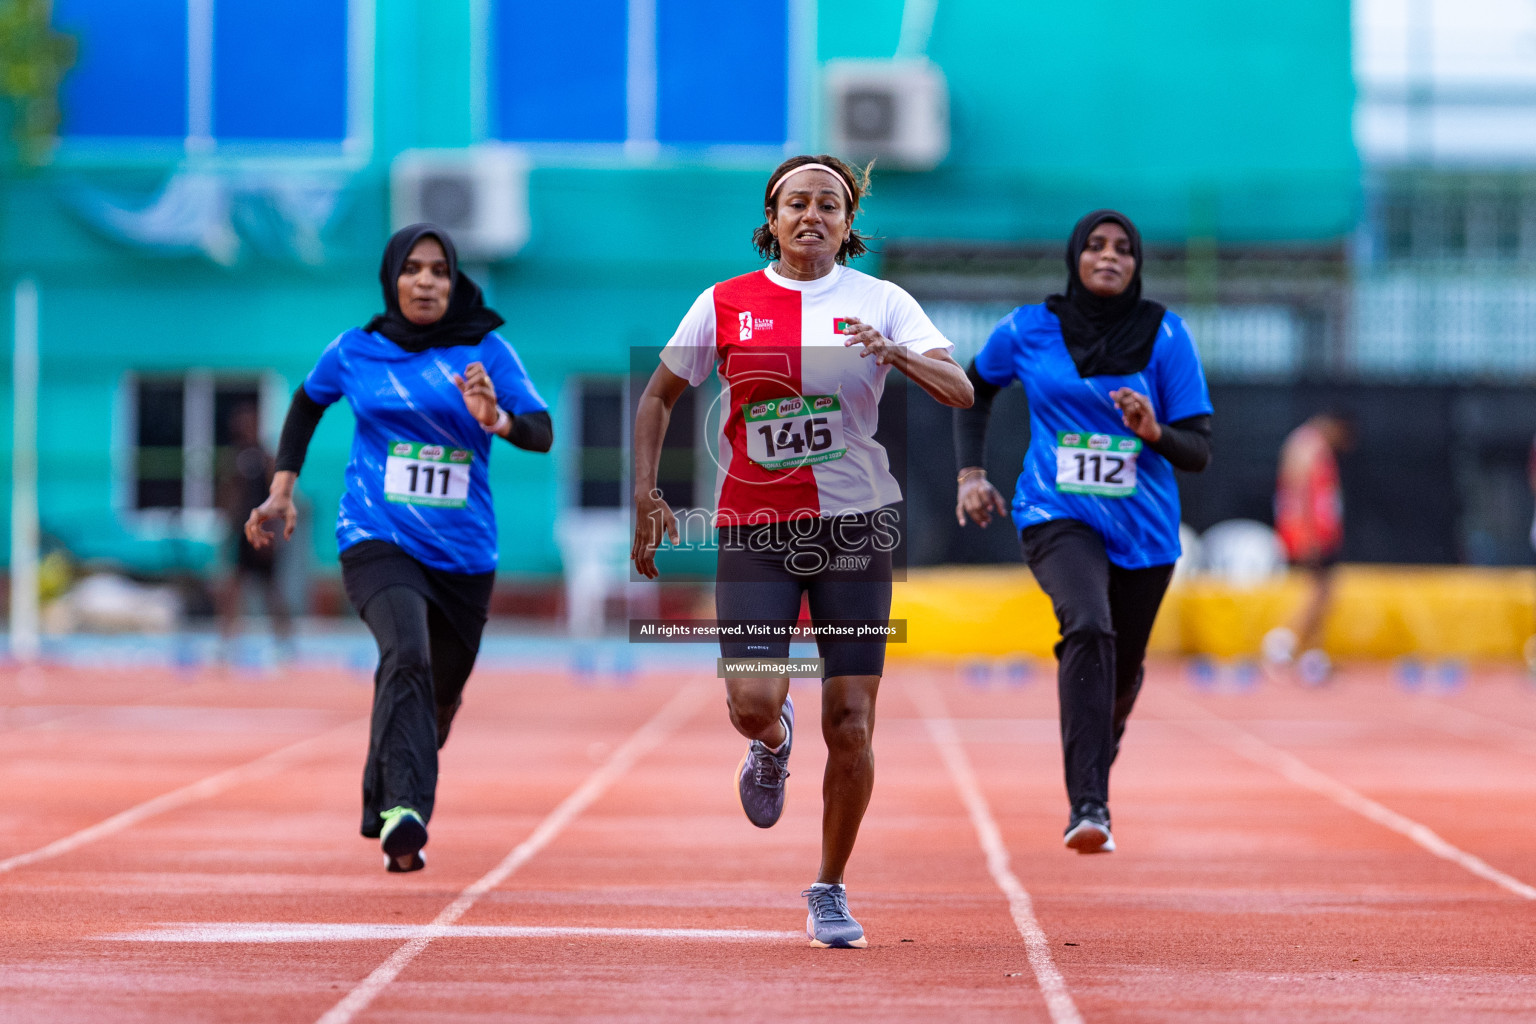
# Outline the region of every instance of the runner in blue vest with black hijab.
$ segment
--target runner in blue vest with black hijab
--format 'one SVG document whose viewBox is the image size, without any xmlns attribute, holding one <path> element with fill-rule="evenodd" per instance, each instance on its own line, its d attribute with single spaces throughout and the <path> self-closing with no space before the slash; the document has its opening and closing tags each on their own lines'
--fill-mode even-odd
<svg viewBox="0 0 1536 1024">
<path fill-rule="evenodd" d="M 369 749 L 364 769 L 362 835 L 379 838 L 389 872 L 420 870 L 435 798 L 439 756 L 475 660 L 487 615 L 498 551 L 487 466 L 493 434 L 527 450 L 545 452 L 552 446 L 552 421 L 514 350 L 495 330 L 505 321 L 484 303 L 479 286 L 459 270 L 454 245 L 446 230 L 431 224 L 415 224 L 396 233 L 389 241 L 379 270 L 386 312 L 333 340 L 295 393 L 282 431 L 270 494 L 245 523 L 246 536 L 258 550 L 273 543 L 263 524 L 280 519 L 284 538 L 291 538 L 298 517 L 291 495 L 313 433 L 327 405 L 345 397 L 357 422 L 336 527 L 345 590 L 376 639 L 379 651 Z"/>
<path fill-rule="evenodd" d="M 1068 290 L 1042 304 L 1018 307 L 998 324 L 968 370 L 977 397 L 973 408 L 955 410 L 958 481 L 957 520 L 984 526 L 1010 509 L 983 470 L 987 421 L 995 395 L 1015 380 L 1022 382 L 1030 406 L 1030 442 L 1010 507 L 1026 561 L 1054 606 L 1062 638 L 1056 649 L 1062 738 L 1070 816 L 1064 844 L 1083 853 L 1113 851 L 1108 804 L 1109 771 L 1140 688 L 1147 641 L 1179 553 L 1180 504 L 1173 470 L 1200 471 L 1209 463 L 1212 406 L 1196 349 L 1180 317 L 1141 297 L 1142 245 L 1131 219 L 1113 210 L 1097 210 L 1080 219 L 1067 244 Z"/>
</svg>

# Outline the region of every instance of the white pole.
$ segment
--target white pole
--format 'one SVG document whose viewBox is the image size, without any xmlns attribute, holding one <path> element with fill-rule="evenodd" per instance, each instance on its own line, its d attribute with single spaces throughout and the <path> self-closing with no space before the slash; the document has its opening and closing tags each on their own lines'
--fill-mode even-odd
<svg viewBox="0 0 1536 1024">
<path fill-rule="evenodd" d="M 625 154 L 633 159 L 654 160 L 659 152 L 656 131 L 658 77 L 656 43 L 657 21 L 657 0 L 628 0 L 628 55 L 626 82 L 626 131 Z"/>
<path fill-rule="evenodd" d="M 16 283 L 14 294 L 12 505 L 10 568 L 10 651 L 14 659 L 27 664 L 36 661 L 40 648 L 40 625 L 38 579 L 39 531 L 37 442 L 37 409 L 39 370 L 39 292 L 36 280 L 27 276 Z"/>
<path fill-rule="evenodd" d="M 214 0 L 187 0 L 187 134 L 184 145 L 189 154 L 209 153 L 214 147 L 213 125 L 214 65 L 213 54 L 215 34 L 214 21 Z"/>
</svg>

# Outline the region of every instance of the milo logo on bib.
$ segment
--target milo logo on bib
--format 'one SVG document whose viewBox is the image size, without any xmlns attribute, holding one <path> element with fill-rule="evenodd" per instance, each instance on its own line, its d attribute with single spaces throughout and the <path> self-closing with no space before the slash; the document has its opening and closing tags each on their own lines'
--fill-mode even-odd
<svg viewBox="0 0 1536 1024">
<path fill-rule="evenodd" d="M 801 398 L 790 398 L 781 400 L 778 404 L 778 416 L 783 417 L 799 414 L 804 408 L 804 400 Z"/>
</svg>

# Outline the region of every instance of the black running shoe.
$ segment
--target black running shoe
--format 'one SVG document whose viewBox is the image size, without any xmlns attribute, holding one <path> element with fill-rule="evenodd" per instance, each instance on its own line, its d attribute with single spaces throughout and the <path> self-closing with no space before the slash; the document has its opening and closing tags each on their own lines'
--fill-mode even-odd
<svg viewBox="0 0 1536 1024">
<path fill-rule="evenodd" d="M 385 823 L 380 833 L 381 845 L 387 871 L 393 873 L 410 872 L 420 870 L 425 867 L 425 857 L 421 850 L 427 842 L 428 836 L 424 822 L 416 810 L 402 806 L 397 806 L 381 813 L 381 817 Z"/>
<path fill-rule="evenodd" d="M 1104 805 L 1094 801 L 1085 801 L 1075 808 L 1069 820 L 1069 826 L 1064 837 L 1064 845 L 1083 854 L 1115 851 L 1115 843 L 1111 832 L 1109 813 Z"/>
</svg>

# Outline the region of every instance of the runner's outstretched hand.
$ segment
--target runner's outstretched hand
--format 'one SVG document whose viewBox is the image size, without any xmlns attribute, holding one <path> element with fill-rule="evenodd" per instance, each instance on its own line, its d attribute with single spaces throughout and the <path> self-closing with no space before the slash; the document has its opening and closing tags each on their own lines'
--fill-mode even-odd
<svg viewBox="0 0 1536 1024">
<path fill-rule="evenodd" d="M 653 489 L 647 493 L 636 496 L 636 525 L 631 557 L 637 571 L 648 579 L 655 579 L 659 574 L 654 562 L 654 556 L 664 534 L 675 547 L 680 541 L 676 518 L 659 489 Z"/>
<path fill-rule="evenodd" d="M 467 365 L 463 376 L 454 373 L 452 379 L 461 392 L 468 411 L 485 427 L 494 427 L 500 416 L 494 385 L 481 362 L 475 361 Z"/>
<path fill-rule="evenodd" d="M 845 348 L 861 343 L 864 347 L 860 357 L 874 356 L 881 365 L 892 365 L 905 355 L 905 349 L 886 338 L 874 327 L 854 317 L 841 318 L 853 329 L 844 340 Z"/>
<path fill-rule="evenodd" d="M 984 528 L 988 526 L 994 514 L 1004 518 L 1010 513 L 1009 504 L 980 470 L 969 473 L 959 484 L 956 509 L 957 523 L 964 528 L 968 516 L 979 526 Z"/>
<path fill-rule="evenodd" d="M 1162 437 L 1162 429 L 1156 418 L 1149 398 L 1128 387 L 1112 391 L 1109 396 L 1117 405 L 1121 413 L 1123 423 L 1143 440 L 1149 443 L 1156 443 Z"/>
<path fill-rule="evenodd" d="M 285 541 L 291 539 L 297 523 L 298 513 L 291 494 L 285 495 L 272 495 L 259 506 L 253 509 L 244 526 L 245 537 L 256 550 L 264 550 L 273 543 L 274 534 L 264 529 L 264 523 L 273 520 L 282 519 L 282 536 Z"/>
<path fill-rule="evenodd" d="M 256 550 L 263 550 L 272 544 L 274 536 L 263 528 L 266 522 L 281 519 L 283 524 L 283 540 L 290 540 L 297 524 L 298 512 L 292 497 L 298 473 L 294 471 L 281 470 L 274 473 L 269 489 L 269 497 L 259 506 L 252 510 L 244 526 L 245 537 Z"/>
</svg>

